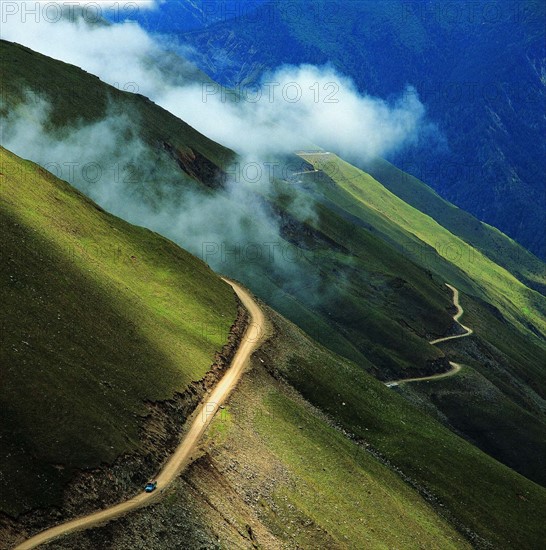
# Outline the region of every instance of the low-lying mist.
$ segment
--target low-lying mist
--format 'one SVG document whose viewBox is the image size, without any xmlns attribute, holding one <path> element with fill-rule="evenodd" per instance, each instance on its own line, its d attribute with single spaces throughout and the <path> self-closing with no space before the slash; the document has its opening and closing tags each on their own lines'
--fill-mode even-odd
<svg viewBox="0 0 546 550">
<path fill-rule="evenodd" d="M 282 66 L 265 75 L 257 85 L 243 90 L 224 90 L 171 51 L 180 51 L 182 45 L 170 43 L 165 37 L 151 36 L 135 23 L 93 24 L 82 18 L 66 18 L 56 21 L 11 18 L 2 27 L 1 38 L 22 44 L 44 54 L 78 66 L 118 88 L 141 93 L 209 137 L 238 152 L 236 164 L 226 170 L 228 176 L 221 190 L 206 190 L 167 162 L 157 167 L 157 153 L 141 140 L 137 114 L 124 112 L 113 103 L 104 119 L 85 125 L 74 119 L 68 126 L 53 130 L 48 122 L 51 109 L 47 101 L 29 91 L 26 100 L 2 119 L 2 145 L 20 156 L 35 161 L 59 177 L 71 183 L 113 214 L 161 233 L 203 259 L 217 271 L 249 281 L 261 279 L 261 288 L 276 292 L 279 288 L 310 303 L 327 298 L 327 289 L 319 289 L 321 245 L 310 248 L 291 242 L 283 231 L 283 220 L 274 205 L 279 196 L 278 181 L 299 170 L 297 166 L 277 166 L 272 173 L 271 160 L 284 159 L 298 149 L 329 149 L 354 162 L 394 152 L 435 131 L 414 89 L 409 85 L 397 98 L 385 100 L 359 92 L 353 82 L 330 66 Z M 298 187 L 287 183 L 282 191 L 297 222 L 316 221 L 315 205 L 309 194 L 299 194 Z M 343 273 L 338 274 L 339 285 L 343 285 Z"/>
<path fill-rule="evenodd" d="M 241 157 L 227 170 L 218 189 L 211 192 L 182 172 L 169 157 L 165 156 L 162 171 L 157 171 L 157 154 L 139 136 L 138 117 L 119 112 L 115 105 L 111 105 L 107 116 L 99 121 L 52 130 L 50 119 L 51 105 L 43 99 L 33 94 L 27 94 L 26 100 L 2 119 L 2 145 L 19 156 L 33 160 L 58 177 L 69 182 L 110 212 L 132 223 L 144 226 L 168 237 L 208 263 L 214 270 L 234 276 L 248 276 L 256 270 L 266 270 L 271 279 L 282 285 L 297 279 L 310 286 L 312 275 L 301 271 L 301 260 L 312 260 L 312 252 L 304 259 L 300 249 L 287 242 L 281 235 L 280 221 L 270 202 L 275 200 L 274 178 L 282 174 L 280 168 L 271 163 L 260 164 Z M 314 215 L 313 205 L 294 194 L 290 201 L 302 219 L 311 220 Z"/>
</svg>

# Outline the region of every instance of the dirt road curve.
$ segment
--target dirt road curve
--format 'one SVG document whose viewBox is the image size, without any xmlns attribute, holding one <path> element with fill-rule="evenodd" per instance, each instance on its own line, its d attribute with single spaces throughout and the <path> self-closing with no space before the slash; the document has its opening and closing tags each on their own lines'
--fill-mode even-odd
<svg viewBox="0 0 546 550">
<path fill-rule="evenodd" d="M 453 302 L 457 309 L 457 313 L 452 318 L 466 331 L 461 334 L 441 338 L 430 341 L 430 344 L 434 345 L 443 342 L 470 336 L 474 331 L 462 324 L 459 320 L 464 311 L 459 302 L 459 293 L 457 289 L 451 285 L 446 283 L 446 286 L 452 290 L 453 294 Z M 418 382 L 441 379 L 457 374 L 462 368 L 458 363 L 449 362 L 452 368 L 448 371 L 443 373 L 423 377 L 409 378 L 393 381 L 385 382 L 386 387 L 394 387 L 403 383 Z"/>
<path fill-rule="evenodd" d="M 424 377 L 409 378 L 388 382 L 384 383 L 388 387 L 394 387 L 399 385 L 403 383 L 415 382 L 419 382 L 431 380 L 435 380 L 444 378 L 449 377 L 459 372 L 462 368 L 460 364 L 452 362 L 449 362 L 452 368 L 452 369 L 443 373 L 437 374 L 432 375 Z"/>
<path fill-rule="evenodd" d="M 457 311 L 453 318 L 465 331 L 465 333 L 437 339 L 430 341 L 430 344 L 437 344 L 446 341 L 465 337 L 470 336 L 473 332 L 473 330 L 459 322 L 459 320 L 462 315 L 464 311 L 459 302 L 459 293 L 457 289 L 451 285 L 446 283 L 446 286 L 452 290 L 453 294 L 453 302 L 457 309 Z"/>
<path fill-rule="evenodd" d="M 15 550 L 29 550 L 63 535 L 97 526 L 142 507 L 157 501 L 161 498 L 162 493 L 192 460 L 192 453 L 198 444 L 200 439 L 220 406 L 224 402 L 239 380 L 252 353 L 258 347 L 263 336 L 264 316 L 260 308 L 243 288 L 232 282 L 226 280 L 233 288 L 250 314 L 250 324 L 234 357 L 231 365 L 214 389 L 204 400 L 194 415 L 189 429 L 172 456 L 157 476 L 157 490 L 151 493 L 143 492 L 126 501 L 106 509 L 98 511 L 86 516 L 72 520 L 42 532 L 20 544 Z"/>
</svg>

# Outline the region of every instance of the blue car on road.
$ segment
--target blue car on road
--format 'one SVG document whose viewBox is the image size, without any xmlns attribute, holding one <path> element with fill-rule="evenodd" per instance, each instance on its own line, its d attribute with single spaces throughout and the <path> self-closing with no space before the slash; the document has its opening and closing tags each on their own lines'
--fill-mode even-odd
<svg viewBox="0 0 546 550">
<path fill-rule="evenodd" d="M 145 487 L 145 492 L 150 493 L 154 491 L 156 489 L 157 485 L 157 481 L 151 481 L 147 483 Z"/>
</svg>

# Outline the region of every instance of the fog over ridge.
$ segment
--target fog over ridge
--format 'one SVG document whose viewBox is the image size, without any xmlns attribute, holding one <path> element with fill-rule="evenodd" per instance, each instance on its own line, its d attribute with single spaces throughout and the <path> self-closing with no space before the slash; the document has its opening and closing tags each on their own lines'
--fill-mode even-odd
<svg viewBox="0 0 546 550">
<path fill-rule="evenodd" d="M 183 174 L 174 172 L 158 174 L 148 147 L 140 139 L 134 113 L 122 113 L 112 105 L 103 120 L 84 125 L 74 121 L 72 126 L 52 132 L 48 125 L 50 106 L 44 98 L 28 94 L 25 102 L 3 119 L 2 145 L 17 154 L 40 164 L 77 187 L 107 210 L 131 222 L 148 227 L 172 239 L 223 273 L 229 263 L 233 270 L 253 269 L 256 262 L 249 257 L 233 262 L 242 247 L 259 246 L 262 260 L 270 265 L 272 277 L 285 282 L 300 278 L 309 286 L 314 286 L 314 277 L 288 254 L 279 217 L 266 200 L 277 193 L 264 162 L 310 146 L 318 146 L 338 153 L 349 160 L 385 155 L 417 140 L 425 133 L 435 132 L 414 89 L 410 85 L 395 99 L 385 100 L 360 93 L 351 79 L 338 73 L 333 66 L 282 66 L 265 74 L 258 86 L 247 90 L 236 90 L 237 98 L 211 81 L 195 82 L 172 70 L 183 71 L 186 62 L 166 52 L 169 44 L 165 37 L 151 36 L 135 23 L 125 22 L 107 25 L 93 25 L 80 18 L 50 23 L 44 20 L 23 22 L 13 17 L 2 28 L 1 37 L 76 66 L 119 88 L 139 92 L 186 122 L 205 135 L 238 153 L 237 166 L 229 168 L 224 190 L 212 194 L 203 192 L 194 185 L 180 185 Z M 290 185 L 291 205 L 299 220 L 315 220 L 314 203 Z M 242 167 L 254 164 L 261 168 L 255 179 L 234 176 Z M 131 166 L 138 166 L 138 181 L 131 181 Z M 316 259 L 312 254 L 300 261 L 308 263 Z"/>
</svg>

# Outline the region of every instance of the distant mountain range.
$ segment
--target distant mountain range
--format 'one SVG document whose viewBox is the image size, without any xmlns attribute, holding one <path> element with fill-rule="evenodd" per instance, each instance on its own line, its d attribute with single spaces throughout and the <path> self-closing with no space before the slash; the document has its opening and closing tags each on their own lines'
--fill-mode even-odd
<svg viewBox="0 0 546 550">
<path fill-rule="evenodd" d="M 412 84 L 446 141 L 445 148 L 429 139 L 389 160 L 433 187 L 445 198 L 505 232 L 542 258 L 546 257 L 545 171 L 546 145 L 545 97 L 544 3 L 531 1 L 511 1 L 492 3 L 486 0 L 446 5 L 439 2 L 386 0 L 382 1 L 296 0 L 288 3 L 280 1 L 254 3 L 254 11 L 238 16 L 234 10 L 227 16 L 227 2 L 207 3 L 210 17 L 204 18 L 201 9 L 189 2 L 168 2 L 156 12 L 144 13 L 138 21 L 150 30 L 174 34 L 185 44 L 193 47 L 192 60 L 216 81 L 231 87 L 256 83 L 265 72 L 286 64 L 333 64 L 339 71 L 352 77 L 361 91 L 381 97 L 400 94 L 407 84 Z M 250 9 L 252 3 L 243 2 L 241 12 Z M 192 10 L 192 24 L 182 14 Z"/>
<path fill-rule="evenodd" d="M 133 4 L 120 5 L 118 10 L 105 10 L 104 16 L 117 23 L 127 17 L 138 22 L 147 29 L 153 32 L 175 34 L 199 30 L 211 25 L 231 19 L 241 17 L 252 12 L 261 5 L 265 4 L 267 0 L 212 1 L 208 0 L 163 0 L 156 9 L 135 9 Z"/>
</svg>

